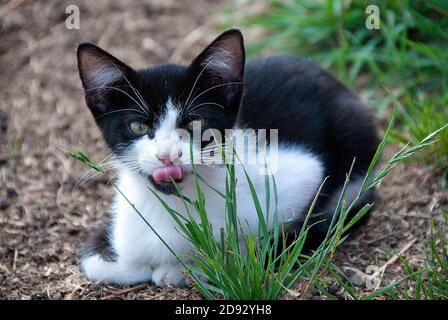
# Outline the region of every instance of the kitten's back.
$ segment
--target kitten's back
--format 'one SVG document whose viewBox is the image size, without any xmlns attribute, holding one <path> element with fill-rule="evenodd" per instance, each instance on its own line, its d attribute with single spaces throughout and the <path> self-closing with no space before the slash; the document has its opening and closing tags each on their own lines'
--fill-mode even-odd
<svg viewBox="0 0 448 320">
<path fill-rule="evenodd" d="M 287 56 L 273 56 L 275 57 L 252 59 L 246 64 L 245 85 L 245 93 L 243 97 L 243 104 L 238 117 L 238 123 L 243 126 L 251 128 L 279 129 L 279 143 L 299 144 L 308 148 L 319 155 L 326 165 L 327 173 L 338 180 L 343 179 L 353 160 L 356 156 L 355 173 L 363 173 L 370 163 L 378 144 L 378 140 L 373 119 L 365 106 L 353 93 L 331 75 L 313 63 L 299 58 Z"/>
<path fill-rule="evenodd" d="M 362 179 L 365 175 L 379 143 L 373 118 L 362 102 L 346 87 L 330 74 L 311 62 L 296 57 L 286 56 L 273 56 L 275 57 L 252 59 L 246 64 L 245 83 L 245 90 L 242 107 L 238 116 L 238 124 L 243 127 L 254 128 L 278 129 L 279 143 L 305 147 L 320 158 L 325 168 L 324 176 L 328 177 L 314 211 L 324 214 L 319 219 L 327 217 L 326 222 L 318 224 L 312 236 L 317 239 L 309 241 L 318 243 L 326 232 L 343 184 L 353 162 L 356 158 L 348 190 L 352 198 L 357 194 Z M 363 198 L 359 200 L 348 218 L 366 203 L 374 200 L 375 192 L 371 189 Z M 348 198 L 347 202 L 354 201 Z"/>
</svg>

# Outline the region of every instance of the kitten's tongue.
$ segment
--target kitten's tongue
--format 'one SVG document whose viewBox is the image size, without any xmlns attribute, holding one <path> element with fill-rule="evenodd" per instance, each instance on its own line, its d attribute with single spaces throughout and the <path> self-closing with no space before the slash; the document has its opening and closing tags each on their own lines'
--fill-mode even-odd
<svg viewBox="0 0 448 320">
<path fill-rule="evenodd" d="M 152 176 L 155 182 L 159 184 L 159 183 L 164 182 L 171 182 L 171 179 L 178 181 L 182 179 L 182 172 L 180 167 L 174 164 L 167 166 L 156 169 L 152 174 Z"/>
</svg>

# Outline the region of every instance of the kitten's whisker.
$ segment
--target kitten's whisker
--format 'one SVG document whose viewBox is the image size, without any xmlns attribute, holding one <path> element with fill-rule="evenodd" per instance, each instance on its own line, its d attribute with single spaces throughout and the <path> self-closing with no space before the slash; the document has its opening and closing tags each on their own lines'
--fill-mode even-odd
<svg viewBox="0 0 448 320">
<path fill-rule="evenodd" d="M 118 175 L 118 172 L 117 172 L 110 177 L 105 185 L 105 189 L 106 188 L 108 187 L 110 182 Z"/>
<path fill-rule="evenodd" d="M 93 175 L 95 171 L 93 169 L 89 169 L 88 171 L 84 173 L 81 177 L 76 183 L 74 187 L 74 189 L 79 189 L 86 181 L 90 179 L 90 175 Z"/>
<path fill-rule="evenodd" d="M 215 85 L 205 90 L 199 94 L 193 99 L 192 100 L 187 107 L 188 110 L 189 106 L 193 104 L 196 99 L 197 99 L 204 94 L 216 88 L 228 85 L 236 84 L 243 85 L 243 82 L 228 82 L 226 83 Z"/>
<path fill-rule="evenodd" d="M 83 175 L 86 176 L 83 181 L 81 177 L 80 181 L 73 187 L 76 189 L 78 189 L 87 182 L 91 180 L 102 173 L 95 171 L 93 169 L 89 170 L 88 174 Z M 90 177 L 89 175 L 90 173 Z"/>
<path fill-rule="evenodd" d="M 223 110 L 224 108 L 225 107 L 220 104 L 211 102 L 206 102 L 196 105 L 192 106 L 192 108 L 187 110 L 187 115 L 194 115 L 194 113 L 192 113 L 200 107 L 200 106 L 205 105 L 215 105 L 221 107 Z"/>
<path fill-rule="evenodd" d="M 139 102 L 136 101 L 133 97 L 123 90 L 115 87 L 109 86 L 104 86 L 104 85 L 102 86 L 95 87 L 88 89 L 86 89 L 86 92 L 94 90 L 101 89 L 103 88 L 116 90 L 126 95 L 127 96 L 136 103 L 139 108 L 142 109 L 146 116 L 149 117 L 149 115 L 146 111 L 145 108 L 142 107 Z"/>
<path fill-rule="evenodd" d="M 127 78 L 122 71 L 117 65 L 113 64 L 114 67 L 119 71 L 122 76 L 126 81 L 142 104 L 142 106 L 145 106 L 148 111 L 149 109 L 149 107 L 148 106 L 141 95 L 138 90 L 135 89 Z M 149 118 L 149 115 L 146 110 L 145 111 L 143 107 L 142 109 Z"/>
<path fill-rule="evenodd" d="M 214 153 L 221 154 L 223 152 L 227 153 L 228 152 L 232 152 L 233 150 L 232 148 L 228 147 L 224 147 L 220 148 L 216 148 L 204 149 L 201 153 L 201 155 L 211 155 L 209 154 Z"/>
<path fill-rule="evenodd" d="M 198 76 L 197 76 L 193 85 L 187 98 L 183 108 L 182 109 L 183 112 L 189 104 L 189 101 L 192 95 L 194 89 L 199 79 L 205 70 L 211 62 L 212 61 L 209 61 L 200 72 Z"/>
<path fill-rule="evenodd" d="M 147 116 L 146 114 L 138 110 L 134 109 L 126 108 L 128 109 L 123 109 L 111 111 L 101 115 L 95 118 L 95 120 L 97 120 L 108 115 L 119 112 L 129 111 L 133 111 L 143 115 Z"/>
<path fill-rule="evenodd" d="M 226 143 L 221 143 L 223 144 L 219 144 L 207 146 L 202 149 L 202 151 L 212 150 L 216 150 L 225 149 L 231 148 L 229 145 L 228 147 Z"/>
<path fill-rule="evenodd" d="M 92 179 L 100 173 L 93 170 L 94 169 L 90 169 L 85 173 L 84 173 L 82 177 L 78 180 L 74 187 L 74 189 L 78 189 L 84 184 L 88 181 Z M 109 153 L 99 164 L 102 166 L 104 166 L 107 160 L 113 156 L 115 155 L 113 153 Z M 106 171 L 110 170 L 107 168 L 106 168 L 102 168 Z"/>
</svg>

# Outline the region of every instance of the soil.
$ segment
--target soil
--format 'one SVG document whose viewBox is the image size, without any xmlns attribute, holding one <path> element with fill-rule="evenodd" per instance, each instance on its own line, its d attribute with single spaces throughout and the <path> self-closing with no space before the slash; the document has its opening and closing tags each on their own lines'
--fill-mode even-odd
<svg viewBox="0 0 448 320">
<path fill-rule="evenodd" d="M 80 272 L 76 254 L 87 237 L 107 215 L 112 192 L 106 177 L 96 176 L 77 187 L 87 168 L 66 156 L 64 151 L 84 148 L 95 160 L 105 159 L 108 151 L 85 104 L 76 64 L 76 45 L 84 41 L 94 42 L 135 67 L 144 67 L 156 63 L 188 61 L 219 32 L 219 12 L 226 4 L 218 1 L 194 0 L 179 1 L 151 0 L 94 2 L 85 0 L 55 1 L 30 1 L 10 0 L 0 4 L 0 67 L 0 231 L 0 298 L 7 299 L 195 299 L 200 297 L 192 288 L 157 288 L 149 284 L 130 287 L 116 287 L 88 281 Z M 386 266 L 388 279 L 399 279 L 402 270 L 399 263 L 385 263 L 399 251 L 414 264 L 418 265 L 422 260 L 421 238 L 427 234 L 429 222 L 440 206 L 448 206 L 448 195 L 440 188 L 438 178 L 422 164 L 415 163 L 397 167 L 385 180 L 381 186 L 376 207 L 370 220 L 343 244 L 335 258 L 338 265 L 350 274 L 353 281 L 359 280 L 360 290 L 368 291 L 363 280 L 368 266 Z M 67 5 L 76 4 L 80 10 L 80 30 L 67 30 L 65 22 Z M 329 287 L 339 298 L 347 298 L 339 287 L 331 283 Z M 306 298 L 321 299 L 317 292 L 311 291 Z M 391 146 L 388 154 L 397 147 Z"/>
</svg>

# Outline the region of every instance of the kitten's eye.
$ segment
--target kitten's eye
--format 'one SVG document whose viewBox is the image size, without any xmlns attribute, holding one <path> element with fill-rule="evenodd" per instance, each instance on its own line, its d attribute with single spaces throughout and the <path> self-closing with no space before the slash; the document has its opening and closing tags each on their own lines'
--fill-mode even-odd
<svg viewBox="0 0 448 320">
<path fill-rule="evenodd" d="M 205 124 L 206 120 L 207 119 L 200 117 L 202 118 L 198 118 L 191 121 L 187 124 L 187 129 L 192 131 L 195 128 L 200 128 Z"/>
<path fill-rule="evenodd" d="M 130 130 L 137 135 L 143 135 L 147 133 L 149 129 L 149 126 L 146 124 L 140 121 L 131 121 L 129 125 Z"/>
</svg>

